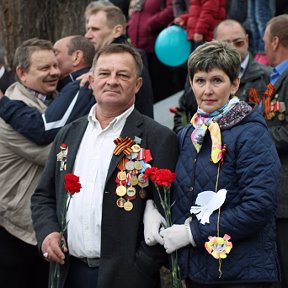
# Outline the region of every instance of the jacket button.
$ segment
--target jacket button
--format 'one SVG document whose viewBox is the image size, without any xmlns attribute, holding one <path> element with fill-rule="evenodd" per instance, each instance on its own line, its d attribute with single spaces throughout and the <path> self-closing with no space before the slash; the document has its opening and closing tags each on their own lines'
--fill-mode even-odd
<svg viewBox="0 0 288 288">
<path fill-rule="evenodd" d="M 194 188 L 192 187 L 194 186 L 189 186 L 189 188 L 188 188 L 190 192 L 192 192 Z"/>
</svg>

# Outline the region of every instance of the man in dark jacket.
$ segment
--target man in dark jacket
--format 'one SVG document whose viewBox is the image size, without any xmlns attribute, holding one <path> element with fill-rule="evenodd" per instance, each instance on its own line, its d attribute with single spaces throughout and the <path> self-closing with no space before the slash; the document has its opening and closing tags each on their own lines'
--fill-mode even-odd
<svg viewBox="0 0 288 288">
<path fill-rule="evenodd" d="M 92 42 L 96 50 L 106 45 L 115 43 L 128 44 L 126 33 L 126 18 L 121 9 L 113 5 L 105 5 L 93 5 L 91 8 L 85 11 L 86 23 L 85 25 L 86 29 L 85 37 Z M 137 110 L 143 114 L 153 118 L 153 91 L 147 63 L 146 55 L 144 51 L 140 50 L 141 57 L 144 64 L 144 68 L 142 73 L 143 85 L 137 94 L 135 105 Z"/>
<path fill-rule="evenodd" d="M 240 74 L 240 85 L 236 95 L 242 100 L 248 102 L 255 102 L 254 94 L 262 95 L 266 88 L 266 86 L 270 80 L 269 76 L 271 72 L 270 68 L 256 62 L 248 51 L 249 43 L 248 37 L 243 26 L 235 20 L 228 19 L 223 21 L 215 28 L 214 37 L 217 40 L 229 42 L 236 48 L 240 55 L 242 60 Z M 176 112 L 174 118 L 174 131 L 177 132 L 181 130 L 185 124 L 189 123 L 191 118 L 197 110 L 197 106 L 194 95 L 188 82 L 183 93 L 179 101 L 179 107 Z"/>
<path fill-rule="evenodd" d="M 288 14 L 283 14 L 271 19 L 267 24 L 264 36 L 265 47 L 265 51 L 269 60 L 269 64 L 274 67 L 271 76 L 270 86 L 262 99 L 262 103 L 265 113 L 264 113 L 271 137 L 274 141 L 282 165 L 279 182 L 278 191 L 277 229 L 278 252 L 282 275 L 282 281 L 279 287 L 284 288 L 288 288 L 288 259 L 286 255 L 286 250 L 288 238 L 288 192 L 287 190 L 288 182 L 288 115 L 287 111 L 288 103 L 288 33 L 287 29 L 288 23 Z"/>
<path fill-rule="evenodd" d="M 162 168 L 174 169 L 178 153 L 178 144 L 176 135 L 170 130 L 134 109 L 135 94 L 139 89 L 142 83 L 141 73 L 142 63 L 140 55 L 129 45 L 105 45 L 98 53 L 94 61 L 90 83 L 97 102 L 91 109 L 88 117 L 83 117 L 66 126 L 57 134 L 42 178 L 32 198 L 32 214 L 39 247 L 45 257 L 51 264 L 50 269 L 55 263 L 60 263 L 60 287 L 79 288 L 120 288 L 154 288 L 159 287 L 159 271 L 166 259 L 165 252 L 162 246 L 158 245 L 151 247 L 147 246 L 144 241 L 143 215 L 147 199 L 153 199 L 159 208 L 160 199 L 156 190 L 146 182 L 146 195 L 140 194 L 143 189 L 141 182 L 132 182 L 132 177 L 142 179 L 146 163 Z M 82 187 L 80 193 L 75 194 L 68 208 L 69 221 L 65 235 L 67 249 L 60 250 L 59 244 L 63 210 L 65 202 L 64 176 L 72 172 L 79 176 Z M 136 163 L 143 163 L 141 171 L 136 169 Z"/>
</svg>

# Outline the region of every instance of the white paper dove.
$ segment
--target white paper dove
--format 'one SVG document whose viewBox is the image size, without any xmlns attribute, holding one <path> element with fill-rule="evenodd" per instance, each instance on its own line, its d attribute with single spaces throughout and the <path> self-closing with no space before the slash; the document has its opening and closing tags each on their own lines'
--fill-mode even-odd
<svg viewBox="0 0 288 288">
<path fill-rule="evenodd" d="M 191 214 L 195 214 L 197 218 L 200 222 L 201 224 L 205 225 L 205 223 L 210 223 L 209 220 L 210 216 L 213 212 L 214 211 L 221 207 L 224 202 L 225 202 L 227 191 L 226 189 L 222 189 L 217 192 L 209 191 L 204 191 L 198 194 L 195 204 L 199 206 L 191 206 L 190 212 Z"/>
</svg>

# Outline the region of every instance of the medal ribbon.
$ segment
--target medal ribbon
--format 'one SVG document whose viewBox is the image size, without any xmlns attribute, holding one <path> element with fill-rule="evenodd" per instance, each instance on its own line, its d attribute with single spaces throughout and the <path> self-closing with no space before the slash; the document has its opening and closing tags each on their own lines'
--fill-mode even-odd
<svg viewBox="0 0 288 288">
<path fill-rule="evenodd" d="M 114 140 L 114 142 L 116 146 L 113 152 L 114 155 L 119 155 L 123 152 L 126 155 L 130 155 L 132 152 L 131 146 L 136 143 L 128 137 L 123 138 L 119 137 L 118 138 Z"/>
<path fill-rule="evenodd" d="M 274 86 L 270 83 L 269 83 L 266 90 L 263 94 L 262 101 L 264 105 L 264 114 L 266 119 L 267 119 L 271 118 L 269 117 L 270 111 L 271 97 L 275 91 L 275 90 Z"/>
</svg>

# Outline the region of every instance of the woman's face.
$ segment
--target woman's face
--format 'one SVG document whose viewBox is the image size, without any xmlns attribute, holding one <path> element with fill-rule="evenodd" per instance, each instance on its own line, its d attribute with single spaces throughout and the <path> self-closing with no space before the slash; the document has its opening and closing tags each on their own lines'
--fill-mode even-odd
<svg viewBox="0 0 288 288">
<path fill-rule="evenodd" d="M 196 98 L 197 103 L 200 109 L 207 113 L 210 113 L 222 107 L 229 99 L 230 95 L 234 95 L 238 89 L 240 81 L 238 77 L 232 84 L 228 76 L 224 71 L 217 68 L 215 68 L 208 72 L 200 71 L 195 73 L 193 78 L 190 82 L 191 86 Z"/>
</svg>

